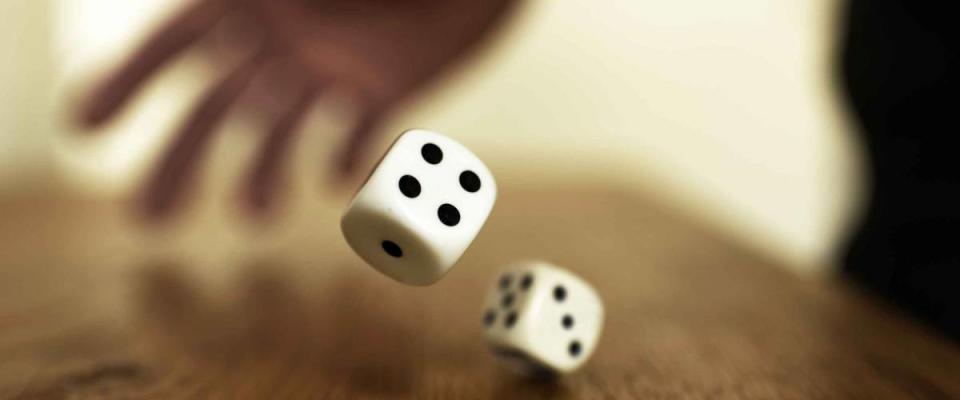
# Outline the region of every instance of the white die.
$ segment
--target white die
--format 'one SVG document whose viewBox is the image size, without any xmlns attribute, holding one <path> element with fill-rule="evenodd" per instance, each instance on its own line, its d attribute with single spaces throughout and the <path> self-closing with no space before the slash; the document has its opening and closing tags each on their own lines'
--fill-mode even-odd
<svg viewBox="0 0 960 400">
<path fill-rule="evenodd" d="M 341 228 L 347 242 L 362 259 L 384 274 L 398 281 L 412 285 L 428 285 L 440 279 L 457 261 L 476 236 L 486 220 L 495 202 L 497 188 L 492 175 L 486 166 L 468 149 L 451 138 L 425 130 L 409 130 L 399 136 L 358 192 L 341 219 Z"/>
<path fill-rule="evenodd" d="M 544 262 L 523 262 L 510 265 L 499 275 L 488 292 L 483 317 L 485 336 L 498 358 L 526 373 L 549 372 L 570 372 L 582 365 L 592 354 L 602 331 L 604 312 L 602 301 L 591 286 L 573 273 Z"/>
</svg>

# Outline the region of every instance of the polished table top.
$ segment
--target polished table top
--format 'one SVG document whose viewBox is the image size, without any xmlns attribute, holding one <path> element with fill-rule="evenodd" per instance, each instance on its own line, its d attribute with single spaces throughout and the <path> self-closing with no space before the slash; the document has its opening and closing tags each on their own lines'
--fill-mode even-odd
<svg viewBox="0 0 960 400">
<path fill-rule="evenodd" d="M 383 277 L 364 264 L 335 235 L 318 238 L 317 243 L 234 263 L 216 280 L 201 272 L 203 267 L 167 256 L 143 257 L 122 269 L 102 267 L 114 259 L 107 249 L 81 260 L 58 253 L 83 226 L 98 226 L 88 234 L 110 229 L 110 224 L 82 206 L 45 209 L 43 204 L 30 204 L 39 221 L 6 210 L 0 236 L 7 244 L 0 276 L 0 399 L 69 398 L 632 398 L 960 398 L 960 347 L 831 277 L 801 277 L 640 196 L 599 188 L 535 190 L 506 186 L 491 219 L 460 264 L 438 284 L 424 288 L 405 287 Z M 554 382 L 519 380 L 498 367 L 482 340 L 481 317 L 484 290 L 502 263 L 520 258 L 543 258 L 568 267 L 594 284 L 606 302 L 608 317 L 598 351 L 582 370 Z M 54 240 L 35 231 L 71 231 Z"/>
</svg>

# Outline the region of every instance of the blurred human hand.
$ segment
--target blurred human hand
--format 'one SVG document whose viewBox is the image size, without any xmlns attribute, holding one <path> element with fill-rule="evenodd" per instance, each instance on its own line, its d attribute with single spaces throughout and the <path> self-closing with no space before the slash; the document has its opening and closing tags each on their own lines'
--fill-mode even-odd
<svg viewBox="0 0 960 400">
<path fill-rule="evenodd" d="M 144 185 L 141 204 L 146 217 L 166 217 L 178 208 L 216 129 L 230 108 L 247 90 L 254 78 L 270 91 L 266 114 L 269 128 L 241 190 L 243 200 L 256 213 L 267 210 L 274 202 L 282 164 L 294 142 L 294 133 L 313 102 L 328 87 L 342 88 L 356 97 L 351 99 L 359 108 L 359 117 L 334 161 L 334 168 L 341 177 L 351 172 L 382 121 L 398 104 L 452 65 L 482 41 L 512 9 L 517 0 L 195 0 L 151 35 L 137 50 L 86 97 L 78 111 L 82 126 L 95 129 L 115 116 L 143 84 L 179 54 L 229 19 L 241 28 L 223 31 L 228 41 L 247 48 L 239 65 L 232 66 L 202 95 L 179 126 L 170 145 Z"/>
</svg>

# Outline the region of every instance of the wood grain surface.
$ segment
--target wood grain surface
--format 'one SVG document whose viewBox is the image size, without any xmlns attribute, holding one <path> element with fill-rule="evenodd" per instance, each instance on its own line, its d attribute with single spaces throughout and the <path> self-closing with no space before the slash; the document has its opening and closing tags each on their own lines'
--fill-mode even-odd
<svg viewBox="0 0 960 400">
<path fill-rule="evenodd" d="M 32 204 L 32 212 L 6 212 L 0 288 L 0 399 L 110 398 L 331 399 L 378 398 L 431 399 L 541 398 L 606 399 L 733 398 L 779 399 L 832 398 L 843 399 L 960 398 L 960 349 L 950 342 L 834 279 L 798 277 L 700 226 L 638 196 L 594 188 L 535 190 L 506 186 L 488 225 L 457 267 L 438 284 L 425 288 L 405 287 L 381 276 L 353 255 L 336 235 L 294 248 L 293 253 L 238 261 L 221 279 L 211 280 L 197 273 L 204 268 L 163 256 L 141 258 L 121 270 L 98 266 L 113 258 L 107 246 L 82 261 L 57 250 L 78 245 L 70 238 L 112 229 L 91 209 Z M 554 381 L 527 381 L 501 370 L 482 341 L 481 316 L 483 290 L 503 263 L 520 258 L 543 258 L 568 267 L 593 283 L 605 300 L 609 318 L 596 353 L 581 371 Z"/>
</svg>

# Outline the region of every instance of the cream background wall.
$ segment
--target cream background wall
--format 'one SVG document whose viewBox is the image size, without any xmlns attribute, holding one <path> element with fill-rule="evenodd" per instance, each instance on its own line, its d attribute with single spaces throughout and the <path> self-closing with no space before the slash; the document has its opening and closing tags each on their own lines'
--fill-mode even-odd
<svg viewBox="0 0 960 400">
<path fill-rule="evenodd" d="M 519 179 L 559 184 L 575 180 L 602 180 L 661 196 L 665 201 L 708 222 L 739 239 L 786 261 L 804 272 L 822 268 L 855 195 L 856 156 L 830 80 L 829 66 L 836 2 L 825 0 L 794 1 L 616 0 L 594 3 L 535 0 L 528 2 L 504 36 L 478 62 L 452 76 L 391 123 L 390 134 L 415 125 L 451 133 L 481 154 L 495 169 Z M 134 112 L 111 126 L 112 133 L 93 140 L 58 137 L 57 154 L 64 171 L 91 190 L 109 192 L 128 191 L 157 146 L 198 91 L 207 83 L 199 63 L 186 61 L 169 70 L 139 98 Z M 117 58 L 177 3 L 164 1 L 54 0 L 51 7 L 57 88 L 66 100 L 79 89 L 77 83 Z M 324 131 L 313 126 L 309 135 L 319 135 Z"/>
<path fill-rule="evenodd" d="M 0 47 L 6 56 L 0 66 L 0 193 L 11 189 L 26 190 L 25 184 L 48 171 L 51 164 L 49 148 L 53 125 L 49 123 L 52 108 L 53 84 L 52 79 L 55 69 L 50 43 L 52 39 L 49 2 L 43 1 L 18 0 L 6 0 L 0 3 L 0 15 L 4 15 L 4 23 L 0 25 Z"/>
</svg>

